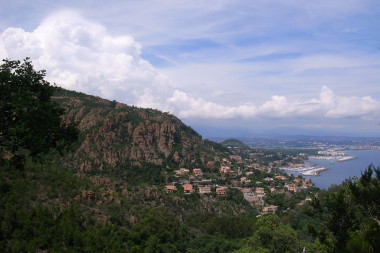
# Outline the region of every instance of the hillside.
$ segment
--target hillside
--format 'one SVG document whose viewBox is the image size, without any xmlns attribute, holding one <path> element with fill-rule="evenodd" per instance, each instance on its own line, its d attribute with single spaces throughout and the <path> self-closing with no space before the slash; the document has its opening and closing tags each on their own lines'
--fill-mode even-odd
<svg viewBox="0 0 380 253">
<path fill-rule="evenodd" d="M 220 143 L 223 147 L 224 146 L 228 148 L 237 149 L 246 149 L 249 147 L 241 141 L 237 139 L 228 139 L 223 141 Z"/>
<path fill-rule="evenodd" d="M 27 156 L 24 169 L 17 168 L 6 158 L 0 160 L 0 222 L 0 247 L 5 252 L 205 252 L 301 252 L 305 249 L 309 252 L 376 252 L 380 248 L 376 239 L 380 235 L 378 205 L 380 169 L 370 168 L 360 180 L 350 180 L 327 191 L 320 191 L 314 187 L 310 180 L 281 173 L 277 166 L 303 161 L 300 157 L 253 149 L 236 140 L 228 140 L 222 145 L 206 140 L 174 116 L 154 110 L 137 108 L 72 91 L 63 90 L 53 98 L 68 110 L 63 119 L 67 122 L 77 122 L 80 136 L 72 152 L 61 157 L 55 152 L 51 152 L 38 162 Z M 376 179 L 371 180 L 372 172 L 376 173 Z"/>
<path fill-rule="evenodd" d="M 129 168 L 142 168 L 147 165 L 160 168 L 196 167 L 204 169 L 212 169 L 215 161 L 218 157 L 215 152 L 223 147 L 215 143 L 205 140 L 191 128 L 182 123 L 179 119 L 172 115 L 151 109 L 144 109 L 131 106 L 71 91 L 63 90 L 53 98 L 68 110 L 64 120 L 68 122 L 77 122 L 81 135 L 78 147 L 74 154 L 67 158 L 68 165 L 77 168 L 82 172 L 110 170 Z"/>
</svg>

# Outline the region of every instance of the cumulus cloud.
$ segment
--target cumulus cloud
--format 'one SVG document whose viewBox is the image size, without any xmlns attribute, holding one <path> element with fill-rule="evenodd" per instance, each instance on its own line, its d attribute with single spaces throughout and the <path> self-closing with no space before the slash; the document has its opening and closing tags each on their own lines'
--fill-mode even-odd
<svg viewBox="0 0 380 253">
<path fill-rule="evenodd" d="M 248 118 L 285 118 L 310 117 L 335 118 L 358 117 L 367 117 L 371 115 L 377 115 L 380 110 L 380 102 L 370 97 L 341 97 L 334 94 L 335 93 L 326 86 L 322 86 L 319 98 L 315 98 L 305 101 L 290 101 L 284 96 L 274 95 L 271 99 L 258 107 L 248 104 L 237 106 L 230 106 L 222 105 L 206 101 L 202 99 L 193 97 L 181 91 L 176 90 L 173 95 L 166 101 L 172 105 L 181 117 L 188 118 L 193 117 L 206 118 L 230 119 L 239 117 Z"/>
<path fill-rule="evenodd" d="M 136 97 L 144 93 L 145 87 L 158 87 L 167 85 L 166 77 L 161 74 L 147 61 L 141 57 L 141 47 L 130 35 L 114 36 L 109 34 L 104 26 L 98 24 L 85 19 L 80 15 L 72 11 L 62 11 L 53 14 L 47 18 L 32 32 L 27 32 L 20 28 L 9 28 L 2 32 L 0 39 L 1 56 L 13 59 L 22 59 L 30 56 L 36 68 L 47 70 L 47 80 L 65 88 L 89 93 L 130 103 L 136 103 Z"/>
<path fill-rule="evenodd" d="M 380 110 L 380 102 L 368 96 L 360 98 L 358 97 L 338 97 L 337 99 L 336 106 L 328 111 L 325 116 L 334 118 L 353 117 L 364 117 L 371 114 L 378 115 Z"/>
<path fill-rule="evenodd" d="M 54 82 L 59 86 L 100 96 L 143 107 L 149 107 L 171 112 L 183 118 L 226 119 L 243 118 L 247 119 L 264 118 L 289 118 L 306 117 L 343 118 L 347 117 L 366 118 L 377 116 L 380 111 L 380 102 L 370 97 L 342 97 L 335 94 L 328 86 L 323 86 L 319 95 L 315 98 L 303 101 L 281 95 L 274 95 L 269 100 L 258 105 L 254 105 L 255 101 L 232 106 L 227 103 L 215 102 L 204 94 L 210 94 L 228 96 L 225 85 L 221 85 L 222 91 L 216 91 L 217 81 L 213 87 L 208 86 L 196 95 L 190 93 L 178 88 L 164 75 L 157 70 L 146 60 L 142 58 L 142 47 L 129 35 L 111 35 L 105 27 L 97 23 L 87 20 L 77 13 L 70 11 L 60 11 L 46 18 L 35 30 L 29 32 L 19 28 L 8 28 L 0 34 L 0 54 L 1 58 L 22 59 L 30 56 L 37 69 L 45 69 L 47 73 L 47 78 L 50 82 Z M 206 68 L 207 76 L 220 76 L 229 83 L 235 82 L 223 75 L 219 69 L 213 72 Z M 188 78 L 190 83 L 186 85 L 196 87 L 195 82 L 205 80 L 205 74 L 199 77 L 203 80 L 194 81 L 194 78 L 182 75 L 181 80 Z M 304 71 L 304 62 L 291 68 L 296 71 Z M 330 62 L 322 57 L 313 67 L 320 68 L 322 62 Z M 344 60 L 338 59 L 334 66 L 339 66 Z"/>
<path fill-rule="evenodd" d="M 192 117 L 209 118 L 228 119 L 237 117 L 241 117 L 248 118 L 255 115 L 256 110 L 256 106 L 247 104 L 234 107 L 230 107 L 207 101 L 203 99 L 193 97 L 183 91 L 175 90 L 172 97 L 168 98 L 167 101 L 170 105 L 174 107 L 174 111 L 178 111 L 180 117 L 188 118 Z"/>
</svg>

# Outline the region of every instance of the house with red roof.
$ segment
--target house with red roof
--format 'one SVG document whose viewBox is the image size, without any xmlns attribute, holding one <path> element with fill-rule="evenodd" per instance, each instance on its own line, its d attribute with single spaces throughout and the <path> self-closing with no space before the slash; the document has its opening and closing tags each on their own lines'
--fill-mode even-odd
<svg viewBox="0 0 380 253">
<path fill-rule="evenodd" d="M 177 187 L 173 185 L 167 185 L 165 186 L 165 190 L 167 193 L 171 193 L 177 191 Z"/>
<path fill-rule="evenodd" d="M 219 187 L 217 188 L 216 189 L 216 194 L 219 196 L 225 196 L 227 192 L 227 189 L 229 188 L 225 187 Z"/>
<path fill-rule="evenodd" d="M 189 194 L 194 192 L 194 190 L 192 184 L 185 184 L 183 185 L 184 193 Z"/>
</svg>

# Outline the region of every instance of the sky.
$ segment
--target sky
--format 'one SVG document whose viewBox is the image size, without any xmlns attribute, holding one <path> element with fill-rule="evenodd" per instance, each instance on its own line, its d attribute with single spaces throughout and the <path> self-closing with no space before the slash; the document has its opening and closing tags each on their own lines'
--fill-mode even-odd
<svg viewBox="0 0 380 253">
<path fill-rule="evenodd" d="M 0 58 L 23 59 L 29 56 L 37 70 L 44 69 L 47 73 L 46 79 L 60 87 L 83 92 L 135 106 L 152 108 L 172 113 L 205 137 L 245 137 L 267 135 L 321 135 L 380 136 L 380 2 L 376 0 L 288 0 L 216 1 L 152 0 L 67 1 L 49 0 L 0 0 Z"/>
</svg>

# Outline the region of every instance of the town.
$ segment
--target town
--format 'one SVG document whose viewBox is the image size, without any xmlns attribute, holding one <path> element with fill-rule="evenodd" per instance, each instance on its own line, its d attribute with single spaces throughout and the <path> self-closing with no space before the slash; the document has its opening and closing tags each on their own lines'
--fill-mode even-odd
<svg viewBox="0 0 380 253">
<path fill-rule="evenodd" d="M 331 136 L 327 137 L 319 136 L 278 136 L 280 137 L 241 138 L 241 141 L 252 147 L 261 149 L 266 150 L 274 150 L 287 151 L 289 152 L 293 150 L 297 151 L 302 150 L 306 151 L 308 154 L 312 154 L 317 155 L 318 151 L 337 150 L 367 150 L 380 149 L 380 142 L 379 138 L 375 137 L 357 137 L 337 136 L 335 137 Z M 218 139 L 213 139 L 214 141 L 218 141 Z"/>
<path fill-rule="evenodd" d="M 290 166 L 303 162 L 302 156 L 294 156 L 253 149 L 240 143 L 228 147 L 232 154 L 214 162 L 209 162 L 204 170 L 200 168 L 181 168 L 174 170 L 171 176 L 172 180 L 165 185 L 163 190 L 169 194 L 181 193 L 186 195 L 197 194 L 201 197 L 206 198 L 219 198 L 228 197 L 231 191 L 237 192 L 242 195 L 244 200 L 259 211 L 259 216 L 265 214 L 274 213 L 298 206 L 302 206 L 306 201 L 310 201 L 316 192 L 316 188 L 309 178 L 304 178 L 301 176 L 295 176 L 283 172 L 279 169 L 285 165 Z M 288 206 L 284 205 L 286 199 L 292 199 L 293 206 Z"/>
</svg>

